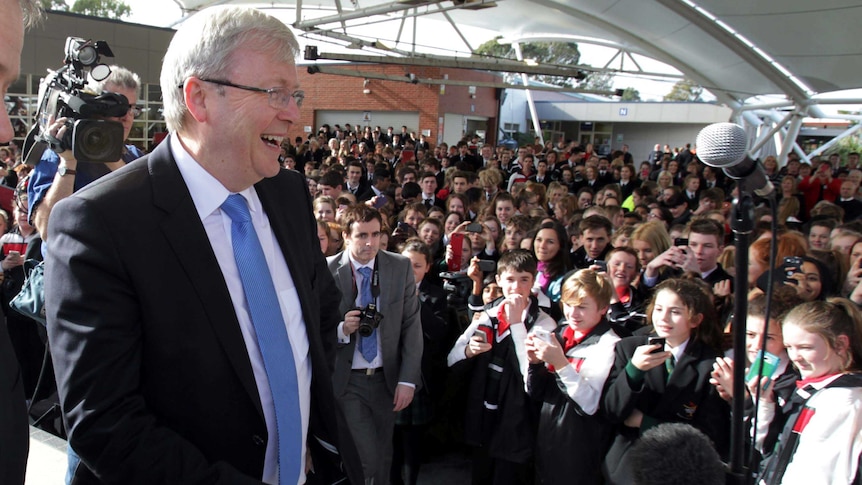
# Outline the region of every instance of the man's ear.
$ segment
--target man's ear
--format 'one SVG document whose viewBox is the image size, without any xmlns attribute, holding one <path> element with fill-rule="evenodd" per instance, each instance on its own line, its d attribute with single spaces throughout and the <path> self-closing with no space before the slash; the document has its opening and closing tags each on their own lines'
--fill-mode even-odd
<svg viewBox="0 0 862 485">
<path fill-rule="evenodd" d="M 205 122 L 208 116 L 207 109 L 207 98 L 210 93 L 204 90 L 202 81 L 195 77 L 191 77 L 185 81 L 182 87 L 184 101 L 190 115 L 198 122 Z"/>
</svg>

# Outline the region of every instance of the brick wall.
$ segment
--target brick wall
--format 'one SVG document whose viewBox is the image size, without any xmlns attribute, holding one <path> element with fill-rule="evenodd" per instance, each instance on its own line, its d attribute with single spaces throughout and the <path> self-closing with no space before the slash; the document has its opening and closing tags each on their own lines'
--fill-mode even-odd
<svg viewBox="0 0 862 485">
<path fill-rule="evenodd" d="M 437 135 L 438 117 L 445 113 L 452 113 L 489 118 L 489 137 L 496 133 L 497 96 L 494 88 L 477 87 L 475 99 L 469 98 L 467 86 L 446 86 L 444 95 L 440 95 L 440 85 L 433 85 L 370 79 L 371 94 L 363 94 L 364 78 L 320 73 L 308 74 L 305 66 L 298 67 L 300 84 L 307 95 L 301 113 L 301 117 L 290 132 L 291 139 L 298 136 L 305 138 L 303 126 L 312 126 L 315 133 L 319 127 L 314 114 L 319 110 L 398 111 L 419 111 L 419 127 L 431 127 L 432 132 L 428 140 L 435 140 Z M 405 66 L 349 64 L 332 66 L 339 69 L 378 73 L 393 76 L 403 76 L 409 72 L 420 78 L 442 79 L 444 74 L 448 74 L 450 79 L 485 81 L 499 80 L 496 76 L 477 71 Z"/>
</svg>

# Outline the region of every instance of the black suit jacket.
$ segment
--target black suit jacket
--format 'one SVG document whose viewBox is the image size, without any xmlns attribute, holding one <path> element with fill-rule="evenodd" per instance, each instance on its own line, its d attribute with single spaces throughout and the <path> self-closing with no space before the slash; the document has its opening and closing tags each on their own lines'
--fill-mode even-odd
<svg viewBox="0 0 862 485">
<path fill-rule="evenodd" d="M 4 324 L 0 326 L 0 483 L 7 484 L 23 484 L 24 480 L 29 444 L 29 433 L 27 413 L 23 385 L 16 356 Z"/>
<path fill-rule="evenodd" d="M 605 472 L 609 483 L 631 483 L 632 464 L 628 452 L 648 423 L 680 422 L 694 426 L 709 437 L 720 455 L 727 456 L 729 444 L 729 404 L 719 397 L 714 387 L 709 382 L 712 366 L 718 353 L 697 341 L 689 341 L 683 354 L 679 359 L 669 379 L 664 364 L 646 371 L 642 382 L 636 383 L 629 378 L 625 369 L 637 347 L 648 343 L 648 335 L 639 335 L 622 339 L 617 345 L 614 365 L 608 378 L 603 399 L 603 408 L 611 421 L 618 423 L 619 431 L 605 460 Z M 631 415 L 634 410 L 640 410 L 645 416 L 640 430 L 624 426 L 623 421 Z"/>
<path fill-rule="evenodd" d="M 105 177 L 56 205 L 49 223 L 51 236 L 46 268 L 46 303 L 49 334 L 61 402 L 73 447 L 86 465 L 78 468 L 74 483 L 214 483 L 235 484 L 258 483 L 263 471 L 267 432 L 252 368 L 225 281 L 189 192 L 166 143 L 162 144 L 151 154 Z M 363 482 L 357 453 L 333 398 L 331 378 L 340 293 L 327 269 L 314 234 L 311 207 L 301 174 L 283 169 L 278 175 L 254 185 L 295 282 L 307 331 L 312 372 L 308 446 L 319 474 L 309 476 L 309 483 L 335 481 L 341 457 L 353 483 Z M 339 447 L 340 457 L 323 451 L 322 441 Z"/>
</svg>

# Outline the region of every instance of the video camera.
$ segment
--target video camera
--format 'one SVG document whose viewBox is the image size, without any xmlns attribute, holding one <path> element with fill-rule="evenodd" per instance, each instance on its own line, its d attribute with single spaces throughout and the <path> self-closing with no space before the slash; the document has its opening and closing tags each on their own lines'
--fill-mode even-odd
<svg viewBox="0 0 862 485">
<path fill-rule="evenodd" d="M 118 122 L 90 118 L 121 117 L 128 113 L 130 106 L 127 97 L 116 93 L 92 93 L 85 90 L 88 69 L 91 78 L 97 82 L 106 79 L 112 72 L 107 65 L 99 63 L 101 56 L 113 57 L 113 53 L 106 42 L 87 40 L 75 37 L 67 37 L 65 48 L 65 65 L 56 71 L 50 71 L 40 84 L 36 122 L 28 134 L 23 147 L 26 163 L 35 166 L 47 146 L 59 154 L 70 149 L 78 162 L 113 162 L 121 159 L 124 140 L 123 125 Z M 48 133 L 49 121 L 63 117 L 67 118 L 67 129 L 61 140 Z"/>
<path fill-rule="evenodd" d="M 466 274 L 458 272 L 441 272 L 439 275 L 444 282 L 443 287 L 447 295 L 447 304 L 455 308 L 467 306 L 469 296 L 472 290 L 472 281 Z"/>
</svg>

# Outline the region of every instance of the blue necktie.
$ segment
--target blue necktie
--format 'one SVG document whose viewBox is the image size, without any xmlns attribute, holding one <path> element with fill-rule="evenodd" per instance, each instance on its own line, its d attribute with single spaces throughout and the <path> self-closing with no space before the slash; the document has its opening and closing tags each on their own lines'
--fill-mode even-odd
<svg viewBox="0 0 862 485">
<path fill-rule="evenodd" d="M 368 304 L 375 303 L 371 289 L 371 280 L 372 270 L 368 267 L 362 267 L 357 270 L 362 275 L 362 280 L 360 284 L 360 306 L 364 309 Z M 370 363 L 377 356 L 377 342 L 376 329 L 374 329 L 369 337 L 360 337 L 359 343 L 360 347 L 360 352 L 365 360 Z"/>
<path fill-rule="evenodd" d="M 276 422 L 278 435 L 270 438 L 278 441 L 279 485 L 295 485 L 299 479 L 302 447 L 302 432 L 296 369 L 291 347 L 277 296 L 261 245 L 251 221 L 250 213 L 245 199 L 240 194 L 231 194 L 220 208 L 232 219 L 231 232 L 233 251 L 241 279 L 249 311 L 263 359 L 275 408 Z"/>
</svg>

